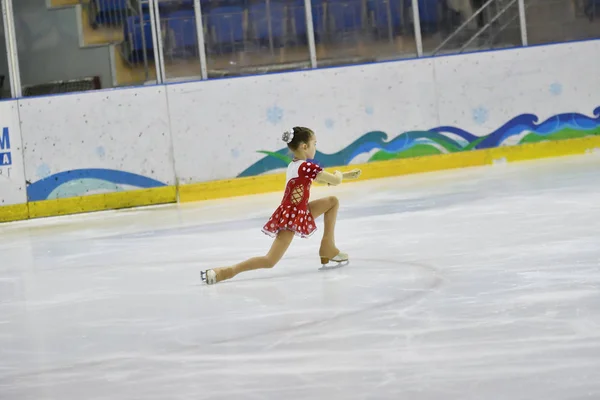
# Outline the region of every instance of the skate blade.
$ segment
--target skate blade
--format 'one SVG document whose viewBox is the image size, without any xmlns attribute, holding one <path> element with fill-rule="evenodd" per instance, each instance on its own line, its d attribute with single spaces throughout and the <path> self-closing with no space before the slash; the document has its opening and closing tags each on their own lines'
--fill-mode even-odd
<svg viewBox="0 0 600 400">
<path fill-rule="evenodd" d="M 338 261 L 340 262 L 334 261 L 329 262 L 331 263 L 326 264 L 322 264 L 321 268 L 317 269 L 320 271 L 331 270 L 341 268 L 348 265 L 349 264 L 349 260 L 344 260 L 346 261 Z"/>
</svg>

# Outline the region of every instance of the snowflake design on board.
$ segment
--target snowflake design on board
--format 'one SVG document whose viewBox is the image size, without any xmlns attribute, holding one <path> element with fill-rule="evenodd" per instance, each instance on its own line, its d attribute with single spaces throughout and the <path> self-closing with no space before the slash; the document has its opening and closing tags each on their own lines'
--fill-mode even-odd
<svg viewBox="0 0 600 400">
<path fill-rule="evenodd" d="M 334 127 L 334 121 L 330 118 L 329 118 L 325 120 L 325 124 L 326 128 L 331 129 Z"/>
<path fill-rule="evenodd" d="M 562 84 L 556 82 L 552 84 L 551 84 L 549 88 L 550 93 L 555 96 L 558 96 L 562 94 L 563 89 Z"/>
<path fill-rule="evenodd" d="M 481 125 L 488 121 L 489 113 L 489 112 L 486 108 L 482 107 L 479 107 L 472 110 L 472 117 L 473 121 L 479 125 Z"/>
<path fill-rule="evenodd" d="M 267 120 L 274 125 L 278 123 L 283 119 L 284 111 L 283 109 L 277 106 L 271 106 L 267 111 Z"/>
<path fill-rule="evenodd" d="M 97 156 L 101 159 L 104 159 L 105 155 L 105 151 L 104 147 L 100 146 L 96 148 L 96 152 Z"/>
</svg>

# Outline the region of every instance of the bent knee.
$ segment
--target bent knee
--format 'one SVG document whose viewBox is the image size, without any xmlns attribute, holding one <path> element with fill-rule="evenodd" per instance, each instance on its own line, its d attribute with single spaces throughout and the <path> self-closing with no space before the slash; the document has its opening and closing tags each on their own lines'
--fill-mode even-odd
<svg viewBox="0 0 600 400">
<path fill-rule="evenodd" d="M 337 207 L 339 204 L 339 199 L 335 196 L 330 196 L 329 199 L 329 201 L 331 205 L 331 207 Z"/>
<path fill-rule="evenodd" d="M 276 260 L 270 257 L 264 257 L 263 264 L 264 264 L 264 268 L 272 268 L 277 264 L 278 260 Z"/>
</svg>

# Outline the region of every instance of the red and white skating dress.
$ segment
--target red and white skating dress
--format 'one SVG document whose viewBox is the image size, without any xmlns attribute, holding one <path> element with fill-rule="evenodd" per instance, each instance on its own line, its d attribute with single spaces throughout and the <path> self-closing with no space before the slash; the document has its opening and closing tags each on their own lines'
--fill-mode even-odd
<svg viewBox="0 0 600 400">
<path fill-rule="evenodd" d="M 315 163 L 304 160 L 294 160 L 288 165 L 285 192 L 281 204 L 274 212 L 269 220 L 262 229 L 264 233 L 275 238 L 279 231 L 284 229 L 293 231 L 298 236 L 305 238 L 311 236 L 317 228 L 314 220 L 308 209 L 308 203 L 310 195 L 310 188 L 313 181 L 316 177 L 323 169 Z"/>
</svg>

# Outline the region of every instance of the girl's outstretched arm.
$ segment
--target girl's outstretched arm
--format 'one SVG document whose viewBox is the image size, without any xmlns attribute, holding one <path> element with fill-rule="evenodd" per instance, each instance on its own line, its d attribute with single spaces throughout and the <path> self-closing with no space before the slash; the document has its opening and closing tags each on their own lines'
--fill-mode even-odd
<svg viewBox="0 0 600 400">
<path fill-rule="evenodd" d="M 343 175 L 340 171 L 336 171 L 332 174 L 323 170 L 316 176 L 315 181 L 335 186 L 341 184 L 343 180 Z"/>
<path fill-rule="evenodd" d="M 359 169 L 354 169 L 354 170 L 347 172 L 342 173 L 343 178 L 344 180 L 351 179 L 357 179 L 361 174 L 361 170 Z"/>
<path fill-rule="evenodd" d="M 351 171 L 343 173 L 336 170 L 334 174 L 329 173 L 325 171 L 321 171 L 316 177 L 315 179 L 317 182 L 335 186 L 341 184 L 344 179 L 355 179 L 359 177 L 362 170 L 356 169 Z"/>
</svg>

